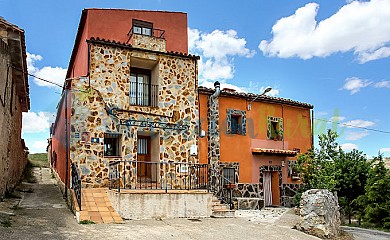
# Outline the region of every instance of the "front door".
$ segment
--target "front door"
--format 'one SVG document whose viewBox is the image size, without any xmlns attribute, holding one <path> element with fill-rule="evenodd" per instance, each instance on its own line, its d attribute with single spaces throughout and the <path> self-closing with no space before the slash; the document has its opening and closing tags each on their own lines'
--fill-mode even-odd
<svg viewBox="0 0 390 240">
<path fill-rule="evenodd" d="M 139 181 L 146 182 L 151 181 L 151 164 L 150 143 L 150 137 L 148 136 L 138 136 L 137 145 L 137 162 L 138 160 L 137 167 L 137 176 L 139 179 Z"/>
<path fill-rule="evenodd" d="M 272 204 L 272 173 L 269 171 L 265 171 L 263 174 L 263 182 L 264 200 L 264 206 L 271 206 Z"/>
<path fill-rule="evenodd" d="M 263 173 L 263 177 L 264 205 L 267 206 L 276 206 L 280 205 L 280 201 L 279 180 L 279 172 L 277 171 L 266 171 Z"/>
</svg>

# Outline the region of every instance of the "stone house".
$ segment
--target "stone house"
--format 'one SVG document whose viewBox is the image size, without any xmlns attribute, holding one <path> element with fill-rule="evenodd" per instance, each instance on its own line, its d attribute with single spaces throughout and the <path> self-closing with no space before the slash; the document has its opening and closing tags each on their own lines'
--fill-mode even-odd
<svg viewBox="0 0 390 240">
<path fill-rule="evenodd" d="M 199 165 L 197 127 L 199 117 L 198 106 L 197 57 L 187 53 L 187 17 L 185 13 L 169 12 L 103 9 L 84 9 L 82 14 L 74 47 L 70 61 L 63 93 L 58 107 L 57 118 L 51 129 L 51 139 L 49 149 L 53 168 L 66 189 L 73 188 L 77 194 L 80 187 L 85 191 L 90 188 L 140 189 L 169 190 L 197 190 L 202 189 L 206 200 L 210 198 L 210 194 L 206 192 L 207 165 Z M 70 195 L 65 190 L 64 195 Z"/>
<path fill-rule="evenodd" d="M 231 199 L 225 196 L 228 191 L 233 192 L 236 200 L 249 197 L 255 199 L 257 209 L 263 200 L 263 175 L 280 181 L 269 181 L 269 187 L 273 190 L 271 195 L 276 194 L 268 205 L 286 205 L 283 191 L 300 183 L 287 174 L 299 149 L 306 151 L 312 144 L 310 105 L 285 99 L 238 93 L 227 90 L 215 90 L 198 87 L 198 56 L 188 55 L 187 17 L 185 13 L 175 12 L 105 9 L 85 9 L 82 13 L 61 99 L 58 105 L 56 120 L 51 128 L 51 138 L 48 150 L 52 166 L 64 190 L 64 195 L 78 201 L 69 201 L 89 219 L 93 219 L 97 210 L 87 204 L 96 200 L 87 197 L 107 195 L 114 209 L 124 218 L 179 217 L 206 217 L 211 215 L 212 193 L 231 205 Z M 253 110 L 246 110 L 249 102 Z M 97 189 L 106 189 L 96 194 Z"/>
<path fill-rule="evenodd" d="M 238 200 L 238 207 L 245 208 L 260 208 L 265 205 L 276 205 L 291 206 L 292 200 L 301 182 L 299 174 L 295 171 L 296 155 L 301 152 L 306 152 L 313 145 L 312 122 L 312 105 L 287 99 L 248 93 L 240 93 L 230 89 L 219 89 L 218 83 L 215 90 L 202 87 L 199 87 L 200 99 L 200 117 L 201 127 L 208 137 L 201 137 L 199 141 L 200 151 L 200 163 L 208 163 L 216 169 L 223 175 L 234 183 L 233 190 L 233 198 Z"/>
<path fill-rule="evenodd" d="M 0 18 L 0 123 L 1 127 L 0 132 L 0 199 L 2 199 L 7 191 L 12 190 L 19 181 L 27 162 L 27 149 L 23 139 L 21 139 L 22 117 L 22 112 L 27 112 L 30 107 L 29 89 L 27 71 L 25 39 L 24 30 Z"/>
</svg>

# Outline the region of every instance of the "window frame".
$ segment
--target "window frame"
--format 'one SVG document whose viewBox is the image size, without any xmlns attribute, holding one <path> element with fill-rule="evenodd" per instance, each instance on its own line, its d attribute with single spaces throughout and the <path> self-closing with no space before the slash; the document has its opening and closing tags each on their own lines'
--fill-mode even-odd
<svg viewBox="0 0 390 240">
<path fill-rule="evenodd" d="M 152 37 L 153 35 L 153 23 L 140 20 L 134 19 L 132 21 L 133 34 L 143 35 L 144 36 L 148 36 Z M 150 34 L 146 34 L 145 35 L 144 30 L 150 30 Z M 140 30 L 140 32 L 136 32 L 135 29 L 135 28 L 139 28 Z"/>
<path fill-rule="evenodd" d="M 227 123 L 226 132 L 227 134 L 236 135 L 241 135 L 245 136 L 246 134 L 246 111 L 244 110 L 227 109 L 227 115 L 226 119 Z M 238 118 L 238 126 L 237 131 L 238 132 L 234 131 L 232 124 L 233 124 L 232 118 Z"/>
<path fill-rule="evenodd" d="M 268 116 L 267 119 L 267 140 L 281 141 L 284 139 L 283 122 L 283 118 L 278 117 Z"/>
<path fill-rule="evenodd" d="M 135 67 L 131 67 L 130 70 L 130 79 L 129 84 L 130 82 L 129 95 L 130 105 L 135 106 L 148 106 L 150 107 L 152 103 L 152 77 L 151 70 L 140 68 Z M 147 99 L 147 103 L 142 103 L 144 100 L 142 95 L 140 99 L 139 93 L 140 95 L 139 87 L 140 83 L 139 80 L 139 76 L 142 76 L 140 75 L 147 76 L 148 78 L 147 88 L 148 94 Z M 135 83 L 135 96 L 132 96 L 132 84 Z M 136 81 L 134 82 L 130 81 L 134 73 L 136 76 Z M 135 98 L 135 103 L 132 102 L 133 98 Z M 144 84 L 146 83 L 142 83 L 140 84 Z"/>
<path fill-rule="evenodd" d="M 122 134 L 118 133 L 104 133 L 104 137 L 103 152 L 103 156 L 106 157 L 121 157 L 122 153 L 121 147 L 122 139 Z M 115 147 L 114 152 L 116 153 L 108 154 L 107 153 L 106 145 L 109 144 L 108 141 L 108 139 L 116 141 L 115 142 Z"/>
</svg>

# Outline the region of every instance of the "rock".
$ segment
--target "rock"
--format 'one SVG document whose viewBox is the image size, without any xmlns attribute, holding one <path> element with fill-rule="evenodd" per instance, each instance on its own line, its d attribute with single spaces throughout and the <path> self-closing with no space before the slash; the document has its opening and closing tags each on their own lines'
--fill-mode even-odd
<svg viewBox="0 0 390 240">
<path fill-rule="evenodd" d="M 304 218 L 301 222 L 295 226 L 297 229 L 312 235 L 322 238 L 333 238 L 339 236 L 341 232 L 340 227 L 340 216 L 337 195 L 330 192 L 331 191 L 320 189 L 312 189 L 303 193 L 301 198 L 300 205 L 300 215 Z"/>
</svg>

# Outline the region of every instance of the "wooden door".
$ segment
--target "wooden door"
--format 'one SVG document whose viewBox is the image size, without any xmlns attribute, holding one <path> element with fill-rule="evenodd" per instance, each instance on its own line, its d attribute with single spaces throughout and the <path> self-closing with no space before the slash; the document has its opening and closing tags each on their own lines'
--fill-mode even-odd
<svg viewBox="0 0 390 240">
<path fill-rule="evenodd" d="M 137 162 L 138 160 L 137 167 L 137 177 L 146 181 L 150 181 L 151 179 L 151 164 L 150 143 L 150 137 L 148 136 L 138 136 L 137 145 Z"/>
<path fill-rule="evenodd" d="M 279 172 L 277 171 L 273 171 L 275 172 L 271 172 L 272 176 L 271 187 L 272 185 L 272 205 L 275 206 L 279 206 L 280 204 L 280 196 L 279 179 Z"/>
</svg>

